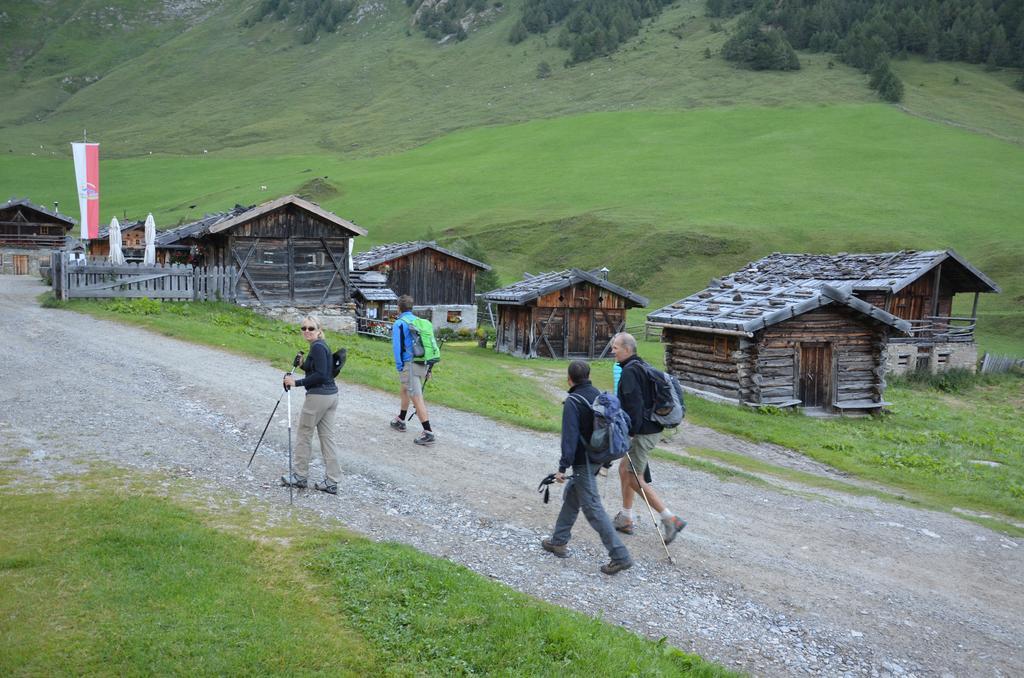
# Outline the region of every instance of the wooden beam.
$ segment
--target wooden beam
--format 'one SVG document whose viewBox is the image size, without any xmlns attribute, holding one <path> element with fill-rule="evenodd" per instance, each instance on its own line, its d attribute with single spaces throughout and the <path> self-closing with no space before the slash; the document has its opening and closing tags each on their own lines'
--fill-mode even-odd
<svg viewBox="0 0 1024 678">
<path fill-rule="evenodd" d="M 933 285 L 930 316 L 937 316 L 939 293 L 942 263 L 936 266 L 933 279 Z"/>
<path fill-rule="evenodd" d="M 976 322 L 977 320 L 977 309 L 979 298 L 979 293 L 975 291 L 974 295 L 971 314 L 971 319 Z"/>
</svg>

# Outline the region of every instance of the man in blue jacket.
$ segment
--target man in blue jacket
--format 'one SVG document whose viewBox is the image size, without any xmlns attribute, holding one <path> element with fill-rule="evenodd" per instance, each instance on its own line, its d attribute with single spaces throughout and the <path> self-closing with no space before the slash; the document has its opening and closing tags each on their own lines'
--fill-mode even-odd
<svg viewBox="0 0 1024 678">
<path fill-rule="evenodd" d="M 585 361 L 575 360 L 569 364 L 568 373 L 569 397 L 563 403 L 561 446 L 561 457 L 555 479 L 559 483 L 566 483 L 565 471 L 571 466 L 573 471 L 563 492 L 563 503 L 551 538 L 542 540 L 542 548 L 561 558 L 569 557 L 567 544 L 571 536 L 571 530 L 581 510 L 590 524 L 598 533 L 609 554 L 610 562 L 600 567 L 601 572 L 611 575 L 631 567 L 632 561 L 629 552 L 618 537 L 609 518 L 602 505 L 595 477 L 601 465 L 589 463 L 583 440 L 589 440 L 593 432 L 593 415 L 590 407 L 600 393 L 590 382 L 590 367 Z"/>
<path fill-rule="evenodd" d="M 435 443 L 435 436 L 432 430 L 423 396 L 423 385 L 427 372 L 427 366 L 422 362 L 413 361 L 413 338 L 410 326 L 416 319 L 412 312 L 414 301 L 410 295 L 402 295 L 398 300 L 399 316 L 393 324 L 392 335 L 392 342 L 395 365 L 399 375 L 401 387 L 401 402 L 399 415 L 390 424 L 391 428 L 402 432 L 406 431 L 406 418 L 410 399 L 415 407 L 416 414 L 423 428 L 423 433 L 412 441 L 416 444 L 426 446 Z"/>
</svg>

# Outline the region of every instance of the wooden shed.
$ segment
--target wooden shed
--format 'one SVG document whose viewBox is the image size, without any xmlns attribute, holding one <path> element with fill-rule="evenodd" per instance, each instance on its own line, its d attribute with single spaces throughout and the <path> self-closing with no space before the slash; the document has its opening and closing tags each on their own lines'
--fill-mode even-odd
<svg viewBox="0 0 1024 678">
<path fill-rule="evenodd" d="M 199 265 L 236 266 L 235 285 L 237 300 L 267 306 L 318 306 L 350 303 L 352 287 L 349 280 L 350 242 L 354 237 L 367 234 L 365 230 L 297 196 L 289 195 L 249 208 L 239 207 L 218 215 L 208 215 L 201 220 L 163 233 L 157 240 L 164 257 L 187 246 Z"/>
<path fill-rule="evenodd" d="M 390 336 L 391 324 L 397 316 L 397 294 L 387 286 L 387 281 L 383 274 L 373 271 L 351 271 L 350 278 L 353 288 L 352 297 L 356 305 L 356 329 L 359 333 L 382 337 Z"/>
<path fill-rule="evenodd" d="M 648 323 L 662 328 L 666 366 L 689 391 L 746 405 L 797 406 L 826 413 L 869 413 L 884 407 L 884 354 L 890 334 L 910 332 L 911 324 L 856 297 L 848 290 L 825 284 L 757 281 L 743 282 L 732 280 L 714 281 L 711 287 L 648 315 Z"/>
<path fill-rule="evenodd" d="M 815 286 L 827 285 L 848 290 L 857 297 L 911 324 L 908 334 L 896 334 L 888 342 L 885 359 L 887 372 L 900 373 L 921 369 L 936 372 L 954 368 L 975 369 L 977 358 L 975 335 L 979 294 L 1000 291 L 998 285 L 952 250 L 904 251 L 882 253 L 821 255 L 775 253 L 752 263 L 727 279 L 736 284 L 782 284 L 786 281 Z M 954 295 L 972 292 L 973 300 L 969 313 L 954 314 Z"/>
<path fill-rule="evenodd" d="M 430 240 L 381 245 L 353 256 L 353 267 L 357 270 L 373 270 L 384 274 L 387 279 L 387 286 L 399 295 L 411 295 L 417 307 L 455 305 L 469 306 L 475 304 L 475 282 L 478 271 L 491 270 L 488 265 L 442 247 Z"/>
<path fill-rule="evenodd" d="M 38 275 L 41 266 L 48 267 L 51 251 L 64 248 L 70 231 L 75 225 L 75 220 L 56 211 L 56 203 L 53 211 L 33 203 L 26 198 L 18 199 L 13 198 L 0 205 L 0 274 Z"/>
<path fill-rule="evenodd" d="M 575 358 L 598 359 L 608 356 L 612 337 L 625 328 L 627 308 L 646 307 L 648 300 L 608 281 L 598 272 L 588 272 L 574 268 L 563 271 L 529 276 L 515 284 L 486 293 L 481 299 L 497 306 L 497 333 L 495 347 L 498 351 L 526 357 Z"/>
</svg>

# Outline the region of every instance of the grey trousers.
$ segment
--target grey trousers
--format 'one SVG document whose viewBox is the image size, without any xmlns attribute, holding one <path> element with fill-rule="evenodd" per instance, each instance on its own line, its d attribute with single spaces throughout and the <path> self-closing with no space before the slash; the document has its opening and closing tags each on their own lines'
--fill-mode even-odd
<svg viewBox="0 0 1024 678">
<path fill-rule="evenodd" d="M 337 484 L 340 479 L 341 473 L 337 452 L 334 425 L 336 411 L 338 403 L 338 394 L 323 395 L 306 394 L 299 420 L 296 445 L 294 452 L 294 474 L 307 477 L 311 454 L 312 437 L 314 429 L 318 432 L 321 452 L 326 469 L 326 477 L 331 482 Z"/>
<path fill-rule="evenodd" d="M 589 474 L 586 465 L 573 467 L 573 474 L 568 480 L 563 493 L 563 503 L 559 513 L 551 540 L 552 544 L 567 544 L 571 536 L 571 530 L 581 510 L 591 526 L 598 534 L 612 561 L 617 562 L 629 562 L 631 558 L 628 551 L 616 534 L 611 521 L 601 503 L 595 475 Z M 590 470 L 596 473 L 598 467 L 592 466 Z"/>
</svg>

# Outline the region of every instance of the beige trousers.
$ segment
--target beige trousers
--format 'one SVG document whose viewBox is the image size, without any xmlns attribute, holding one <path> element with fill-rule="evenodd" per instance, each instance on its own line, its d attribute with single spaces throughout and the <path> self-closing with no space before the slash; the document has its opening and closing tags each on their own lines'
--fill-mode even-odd
<svg viewBox="0 0 1024 678">
<path fill-rule="evenodd" d="M 327 480 L 336 484 L 340 481 L 341 472 L 337 452 L 334 425 L 336 411 L 338 403 L 338 394 L 323 395 L 306 394 L 299 420 L 296 446 L 294 452 L 294 473 L 299 476 L 307 477 L 311 455 L 312 436 L 315 428 L 318 434 L 321 453 L 325 465 Z"/>
</svg>

